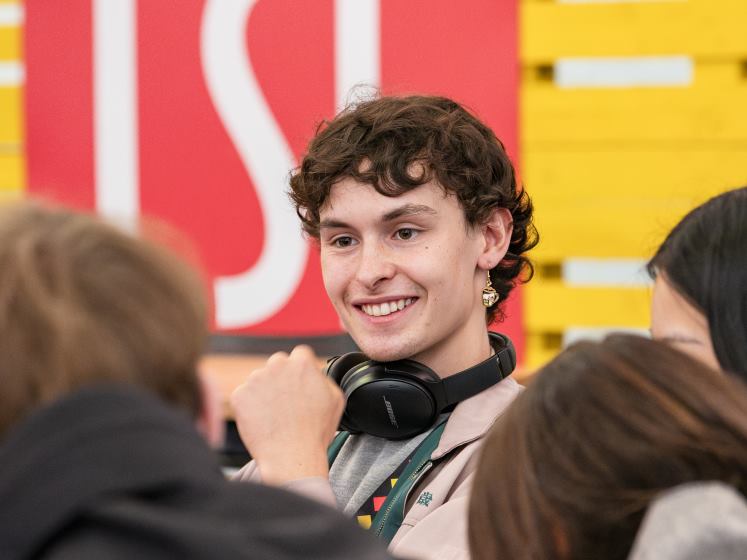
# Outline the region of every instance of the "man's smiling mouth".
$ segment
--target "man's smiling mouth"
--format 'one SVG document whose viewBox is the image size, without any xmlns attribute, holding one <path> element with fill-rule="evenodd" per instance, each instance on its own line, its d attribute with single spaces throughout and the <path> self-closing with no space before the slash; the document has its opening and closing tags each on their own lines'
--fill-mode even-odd
<svg viewBox="0 0 747 560">
<path fill-rule="evenodd" d="M 407 298 L 403 299 L 393 300 L 387 302 L 383 302 L 378 304 L 364 304 L 358 306 L 366 315 L 376 317 L 389 315 L 390 314 L 402 310 L 413 303 L 418 298 Z"/>
</svg>

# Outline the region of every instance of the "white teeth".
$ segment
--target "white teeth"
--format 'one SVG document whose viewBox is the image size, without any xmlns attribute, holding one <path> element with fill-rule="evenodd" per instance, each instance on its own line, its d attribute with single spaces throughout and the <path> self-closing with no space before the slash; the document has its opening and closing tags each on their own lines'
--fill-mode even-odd
<svg viewBox="0 0 747 560">
<path fill-rule="evenodd" d="M 376 317 L 381 316 L 385 316 L 405 308 L 413 302 L 413 298 L 408 298 L 406 299 L 401 299 L 379 304 L 365 304 L 361 305 L 361 308 L 367 315 Z"/>
</svg>

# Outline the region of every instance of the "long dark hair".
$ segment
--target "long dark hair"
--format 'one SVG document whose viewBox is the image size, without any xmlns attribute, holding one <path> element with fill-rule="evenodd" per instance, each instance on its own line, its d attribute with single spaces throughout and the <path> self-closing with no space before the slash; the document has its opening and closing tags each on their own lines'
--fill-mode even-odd
<svg viewBox="0 0 747 560">
<path fill-rule="evenodd" d="M 663 343 L 629 335 L 614 335 L 600 343 L 584 342 L 571 346 L 541 370 L 526 391 L 515 402 L 487 436 L 476 475 L 470 507 L 469 536 L 473 560 L 508 558 L 514 560 L 593 559 L 625 560 L 648 504 L 660 491 L 689 481 L 720 480 L 744 492 L 747 478 L 747 389 L 738 378 L 722 375 Z"/>
<path fill-rule="evenodd" d="M 669 234 L 647 266 L 652 278 L 661 274 L 668 283 L 707 317 L 712 342 L 717 359 L 724 370 L 737 374 L 747 380 L 747 186 L 716 196 L 687 214 Z"/>
</svg>

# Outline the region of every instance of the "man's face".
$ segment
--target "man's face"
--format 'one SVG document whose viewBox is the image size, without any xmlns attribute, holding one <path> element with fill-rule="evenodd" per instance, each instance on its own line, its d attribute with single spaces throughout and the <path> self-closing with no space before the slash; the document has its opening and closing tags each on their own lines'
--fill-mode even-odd
<svg viewBox="0 0 747 560">
<path fill-rule="evenodd" d="M 676 348 L 711 367 L 718 370 L 720 366 L 714 351 L 707 319 L 702 313 L 691 304 L 659 274 L 656 279 L 653 292 L 651 313 L 652 317 L 651 330 L 653 338 L 669 343 Z"/>
<path fill-rule="evenodd" d="M 322 269 L 326 290 L 343 323 L 362 351 L 373 359 L 385 362 L 410 357 L 427 365 L 442 375 L 454 373 L 451 368 L 465 369 L 459 361 L 459 355 L 468 355 L 486 331 L 485 310 L 480 299 L 487 271 L 478 268 L 478 259 L 485 250 L 485 237 L 480 228 L 471 228 L 466 225 L 463 211 L 456 198 L 431 182 L 396 197 L 384 197 L 372 187 L 348 178 L 336 184 L 320 214 L 320 236 Z"/>
</svg>

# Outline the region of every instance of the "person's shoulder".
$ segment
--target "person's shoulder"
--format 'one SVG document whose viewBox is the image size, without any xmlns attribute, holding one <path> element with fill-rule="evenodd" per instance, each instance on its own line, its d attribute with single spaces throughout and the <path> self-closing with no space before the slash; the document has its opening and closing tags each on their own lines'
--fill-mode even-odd
<svg viewBox="0 0 747 560">
<path fill-rule="evenodd" d="M 385 560 L 389 558 L 383 546 L 349 519 L 333 509 L 283 489 L 245 482 L 227 482 L 223 485 L 195 486 L 165 500 L 137 497 L 108 500 L 88 509 L 85 521 L 57 535 L 40 557 L 50 560 L 81 560 L 105 558 L 133 558 L 156 560 L 177 557 L 187 560 L 207 560 L 213 558 L 271 558 L 277 560 L 323 559 L 338 560 L 357 558 L 368 560 Z"/>
<path fill-rule="evenodd" d="M 714 560 L 735 560 L 744 558 L 747 547 L 747 502 L 742 494 L 731 486 L 718 482 L 701 482 L 680 485 L 664 493 L 652 502 L 643 521 L 630 556 L 630 560 L 693 560 L 703 558 Z"/>
<path fill-rule="evenodd" d="M 292 486 L 288 489 L 267 486 L 250 482 L 229 482 L 233 512 L 247 526 L 256 538 L 265 541 L 273 535 L 278 536 L 277 549 L 272 557 L 280 559 L 311 558 L 338 560 L 353 558 L 369 560 L 382 560 L 390 558 L 382 544 L 370 534 L 360 529 L 356 523 L 332 507 L 308 497 Z M 278 528 L 283 528 L 282 533 L 277 533 Z M 280 535 L 288 536 L 281 539 Z"/>
</svg>

